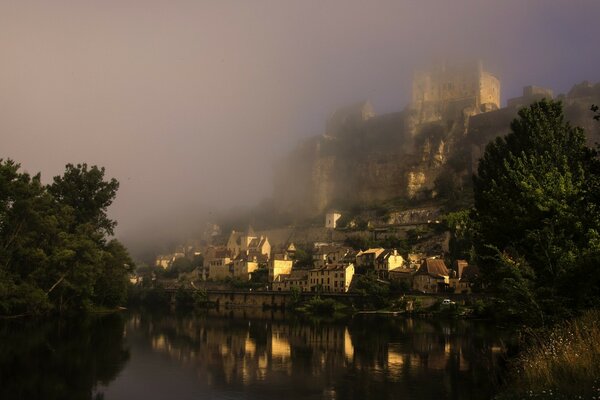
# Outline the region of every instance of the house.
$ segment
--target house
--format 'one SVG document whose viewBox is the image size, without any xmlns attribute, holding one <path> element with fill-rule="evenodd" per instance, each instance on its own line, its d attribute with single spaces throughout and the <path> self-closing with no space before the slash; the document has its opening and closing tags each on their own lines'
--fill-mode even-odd
<svg viewBox="0 0 600 400">
<path fill-rule="evenodd" d="M 218 247 L 210 247 L 206 250 L 203 267 L 204 269 L 203 273 L 205 277 L 208 272 L 208 277 L 214 280 L 221 280 L 232 276 L 232 259 L 231 252 L 225 247 L 222 246 Z"/>
<path fill-rule="evenodd" d="M 274 282 L 279 275 L 283 274 L 287 275 L 291 273 L 293 264 L 293 260 L 286 254 L 278 254 L 273 257 L 269 262 L 268 266 L 269 274 L 269 282 Z"/>
<path fill-rule="evenodd" d="M 337 225 L 337 221 L 341 218 L 342 214 L 336 211 L 331 211 L 325 214 L 325 228 L 334 229 L 335 229 Z"/>
<path fill-rule="evenodd" d="M 155 264 L 156 267 L 160 267 L 164 269 L 166 269 L 171 265 L 172 259 L 172 255 L 160 255 L 156 257 Z"/>
<path fill-rule="evenodd" d="M 425 254 L 423 253 L 408 253 L 407 258 L 407 262 L 409 267 L 417 269 L 419 268 L 422 262 L 425 258 L 427 258 Z"/>
<path fill-rule="evenodd" d="M 272 291 L 288 291 L 292 290 L 296 288 L 300 291 L 308 291 L 310 290 L 308 282 L 308 270 L 292 270 L 290 274 L 280 274 L 272 283 Z"/>
<path fill-rule="evenodd" d="M 309 279 L 308 284 L 311 291 L 338 292 L 347 292 L 354 275 L 355 269 L 353 264 L 328 264 L 325 266 L 311 269 L 309 272 Z"/>
<path fill-rule="evenodd" d="M 347 247 L 340 246 L 334 245 L 324 245 L 318 247 L 313 254 L 313 267 L 318 268 L 326 265 L 327 264 L 338 263 L 347 258 L 348 255 L 352 253 L 352 249 Z"/>
<path fill-rule="evenodd" d="M 382 251 L 376 259 L 375 265 L 375 269 L 379 277 L 383 279 L 388 279 L 390 270 L 401 267 L 404 263 L 404 258 L 400 255 L 396 249 L 390 249 Z"/>
<path fill-rule="evenodd" d="M 359 251 L 356 256 L 356 263 L 357 269 L 364 270 L 375 270 L 376 266 L 376 259 L 386 250 L 382 248 L 370 248 L 363 251 Z"/>
<path fill-rule="evenodd" d="M 402 284 L 406 288 L 412 288 L 413 284 L 413 278 L 417 270 L 416 268 L 404 267 L 396 267 L 398 268 L 391 269 L 388 274 L 389 274 L 388 279 L 392 282 L 397 282 Z"/>
<path fill-rule="evenodd" d="M 228 239 L 226 246 L 234 258 L 235 258 L 242 254 L 255 256 L 256 255 L 266 256 L 267 260 L 271 252 L 271 246 L 267 237 L 262 235 L 258 237 L 250 225 L 246 233 L 234 231 L 233 229 Z"/>
<path fill-rule="evenodd" d="M 258 269 L 259 265 L 258 261 L 256 257 L 241 256 L 233 260 L 233 277 L 245 281 L 251 280 L 252 273 Z"/>
<path fill-rule="evenodd" d="M 413 290 L 425 293 L 432 293 L 443 292 L 448 286 L 450 273 L 442 259 L 432 258 L 426 258 L 422 263 L 420 267 L 415 274 L 413 280 Z"/>
<path fill-rule="evenodd" d="M 469 265 L 467 261 L 463 260 L 456 260 L 453 265 L 454 269 L 451 274 L 449 282 L 449 286 L 453 289 L 455 293 L 461 293 L 466 294 L 471 293 L 473 283 L 478 279 L 479 271 L 477 265 Z"/>
</svg>

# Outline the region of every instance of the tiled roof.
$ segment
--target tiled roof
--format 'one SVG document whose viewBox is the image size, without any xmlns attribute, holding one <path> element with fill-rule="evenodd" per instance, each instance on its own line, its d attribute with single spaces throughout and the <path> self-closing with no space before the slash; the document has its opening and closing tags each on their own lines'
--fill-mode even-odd
<svg viewBox="0 0 600 400">
<path fill-rule="evenodd" d="M 423 262 L 417 272 L 417 275 L 429 275 L 434 277 L 438 277 L 449 276 L 449 272 L 443 260 L 439 259 L 427 258 Z"/>
</svg>

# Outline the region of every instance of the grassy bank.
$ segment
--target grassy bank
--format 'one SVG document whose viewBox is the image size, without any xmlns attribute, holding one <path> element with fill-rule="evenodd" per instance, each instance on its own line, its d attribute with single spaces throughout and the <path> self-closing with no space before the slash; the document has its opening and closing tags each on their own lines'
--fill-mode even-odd
<svg viewBox="0 0 600 400">
<path fill-rule="evenodd" d="M 600 310 L 591 310 L 579 317 L 558 325 L 545 334 L 536 335 L 534 339 L 517 360 L 506 392 L 497 398 L 502 400 L 527 398 L 538 399 L 600 399 Z"/>
</svg>

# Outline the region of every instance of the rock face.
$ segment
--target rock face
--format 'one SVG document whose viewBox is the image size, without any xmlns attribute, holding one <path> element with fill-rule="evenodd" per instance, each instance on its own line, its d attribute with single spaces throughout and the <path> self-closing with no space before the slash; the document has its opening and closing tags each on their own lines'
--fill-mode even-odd
<svg viewBox="0 0 600 400">
<path fill-rule="evenodd" d="M 347 208 L 358 205 L 367 206 L 398 198 L 431 198 L 437 195 L 436 179 L 453 174 L 469 181 L 486 144 L 497 136 L 509 133 L 510 123 L 516 116 L 519 108 L 543 97 L 552 98 L 552 91 L 535 87 L 526 87 L 522 97 L 510 100 L 507 107 L 499 109 L 500 85 L 497 79 L 482 69 L 480 62 L 457 67 L 438 66 L 430 71 L 416 74 L 413 84 L 413 102 L 401 112 L 376 116 L 368 101 L 337 110 L 327 123 L 325 133 L 302 143 L 275 168 L 274 202 L 279 212 L 306 217 L 322 214 L 328 208 Z M 600 104 L 600 84 L 593 86 L 585 82 L 574 87 L 567 95 L 558 96 L 564 102 L 566 117 L 574 124 L 586 128 L 590 145 L 600 140 L 600 124 L 592 119 L 591 104 Z"/>
</svg>

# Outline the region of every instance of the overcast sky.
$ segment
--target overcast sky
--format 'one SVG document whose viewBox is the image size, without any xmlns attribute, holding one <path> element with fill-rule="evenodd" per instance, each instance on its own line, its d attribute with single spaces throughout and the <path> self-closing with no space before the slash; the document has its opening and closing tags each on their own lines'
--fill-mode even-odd
<svg viewBox="0 0 600 400">
<path fill-rule="evenodd" d="M 458 57 L 481 58 L 486 68 L 502 80 L 502 100 L 520 95 L 522 85 L 537 84 L 565 93 L 575 82 L 600 80 L 600 1 L 469 1 L 463 0 L 419 1 L 251 1 L 54 0 L 50 1 L 0 0 L 0 157 L 17 159 L 29 173 L 41 171 L 46 182 L 63 171 L 66 162 L 105 165 L 109 176 L 118 178 L 122 185 L 110 214 L 119 221 L 118 235 L 131 235 L 170 215 L 174 222 L 190 209 L 209 210 L 255 202 L 271 194 L 271 164 L 302 137 L 322 133 L 326 117 L 339 106 L 369 98 L 378 114 L 401 110 L 409 101 L 411 76 L 415 68 L 426 66 L 433 60 Z"/>
</svg>

